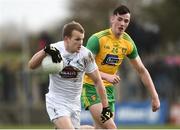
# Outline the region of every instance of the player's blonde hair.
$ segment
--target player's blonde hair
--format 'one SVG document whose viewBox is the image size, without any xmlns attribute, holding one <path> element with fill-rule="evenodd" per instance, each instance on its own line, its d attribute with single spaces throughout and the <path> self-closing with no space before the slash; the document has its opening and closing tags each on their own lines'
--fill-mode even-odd
<svg viewBox="0 0 180 130">
<path fill-rule="evenodd" d="M 70 37 L 71 37 L 72 33 L 73 30 L 80 31 L 78 32 L 85 33 L 85 31 L 81 24 L 77 22 L 73 21 L 72 22 L 65 24 L 63 28 L 63 33 L 62 34 L 64 39 L 65 36 Z"/>
</svg>

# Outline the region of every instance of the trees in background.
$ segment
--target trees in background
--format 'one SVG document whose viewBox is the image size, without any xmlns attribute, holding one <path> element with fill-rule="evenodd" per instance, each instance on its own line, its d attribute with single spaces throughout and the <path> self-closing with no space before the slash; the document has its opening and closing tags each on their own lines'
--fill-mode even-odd
<svg viewBox="0 0 180 130">
<path fill-rule="evenodd" d="M 177 54 L 180 53 L 180 49 L 177 48 L 180 48 L 180 40 L 179 36 L 180 32 L 180 14 L 179 16 L 180 8 L 180 1 L 178 0 L 162 0 L 159 2 L 153 2 L 148 6 L 143 7 L 141 13 L 142 17 L 145 22 L 148 22 L 157 25 L 159 29 L 160 37 L 161 43 L 160 41 L 161 47 L 165 46 L 167 47 L 162 50 L 168 50 L 173 51 L 173 54 Z M 176 51 L 173 50 L 175 49 Z"/>
<path fill-rule="evenodd" d="M 120 0 L 105 0 L 107 1 L 101 0 L 94 0 L 88 1 L 80 0 L 76 0 L 76 2 L 68 2 L 70 3 L 69 8 L 71 16 L 67 20 L 75 19 L 74 20 L 80 21 L 85 28 L 86 32 L 86 36 L 85 40 L 93 33 L 97 31 L 108 27 L 109 25 L 109 17 L 111 12 L 114 8 L 120 4 L 123 4 L 128 5 L 132 13 L 132 26 L 133 28 L 128 29 L 128 32 L 132 32 L 136 35 L 136 33 L 140 36 L 135 36 L 135 37 L 135 41 L 137 38 L 137 44 L 140 44 L 139 41 L 142 42 L 149 47 L 153 44 L 157 47 L 150 50 L 159 49 L 164 51 L 164 53 L 170 49 L 170 47 L 179 45 L 180 23 L 180 15 L 178 14 L 180 11 L 180 1 L 178 0 L 161 0 L 155 1 L 151 0 L 147 1 L 143 0 L 134 1 Z M 134 27 L 138 29 L 136 30 L 142 32 L 137 32 L 133 30 L 132 30 Z"/>
</svg>

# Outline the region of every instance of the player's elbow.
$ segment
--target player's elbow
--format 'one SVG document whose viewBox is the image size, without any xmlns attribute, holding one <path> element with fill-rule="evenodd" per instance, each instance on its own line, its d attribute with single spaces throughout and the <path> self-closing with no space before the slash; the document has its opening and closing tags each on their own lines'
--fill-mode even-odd
<svg viewBox="0 0 180 130">
<path fill-rule="evenodd" d="M 97 79 L 93 80 L 95 86 L 99 86 L 100 84 L 100 79 Z"/>
<path fill-rule="evenodd" d="M 101 88 L 102 87 L 103 89 L 104 85 L 101 79 L 96 79 L 98 80 L 94 81 L 94 85 L 97 87 Z"/>
</svg>

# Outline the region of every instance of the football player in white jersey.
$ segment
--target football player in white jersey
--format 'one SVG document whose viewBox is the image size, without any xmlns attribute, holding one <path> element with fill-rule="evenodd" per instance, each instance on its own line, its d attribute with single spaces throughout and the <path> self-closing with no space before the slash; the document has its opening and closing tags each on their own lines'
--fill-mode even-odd
<svg viewBox="0 0 180 130">
<path fill-rule="evenodd" d="M 63 41 L 58 42 L 47 46 L 33 55 L 28 64 L 30 69 L 35 69 L 40 66 L 43 59 L 46 55 L 50 55 L 52 57 L 52 61 L 56 63 L 63 61 L 64 66 L 63 70 L 54 74 L 49 74 L 49 91 L 46 95 L 46 109 L 51 121 L 54 123 L 56 128 L 61 129 L 80 129 L 80 116 L 81 106 L 80 99 L 82 87 L 82 82 L 84 73 L 88 74 L 92 79 L 97 89 L 97 91 L 100 96 L 102 104 L 102 111 L 101 115 L 102 123 L 110 129 L 115 129 L 116 127 L 112 119 L 112 113 L 109 107 L 106 95 L 106 91 L 100 76 L 99 71 L 96 64 L 92 54 L 88 49 L 82 46 L 85 32 L 82 26 L 77 22 L 73 21 L 65 25 L 63 29 Z"/>
</svg>

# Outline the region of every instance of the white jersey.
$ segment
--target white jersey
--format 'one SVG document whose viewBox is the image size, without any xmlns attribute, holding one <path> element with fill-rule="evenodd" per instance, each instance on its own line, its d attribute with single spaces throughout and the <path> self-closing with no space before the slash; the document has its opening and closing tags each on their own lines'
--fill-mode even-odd
<svg viewBox="0 0 180 130">
<path fill-rule="evenodd" d="M 55 47 L 59 50 L 63 60 L 64 64 L 64 69 L 60 72 L 57 74 L 50 74 L 49 77 L 50 80 L 49 85 L 49 93 L 46 95 L 48 95 L 54 99 L 59 105 L 59 103 L 63 105 L 63 104 L 70 107 L 71 107 L 72 105 L 73 109 L 80 110 L 81 105 L 80 103 L 80 99 L 82 87 L 82 82 L 84 73 L 90 73 L 97 69 L 97 66 L 95 62 L 92 54 L 88 49 L 83 46 L 81 48 L 79 53 L 71 53 L 67 52 L 64 45 L 64 41 L 61 41 L 50 45 Z"/>
</svg>

